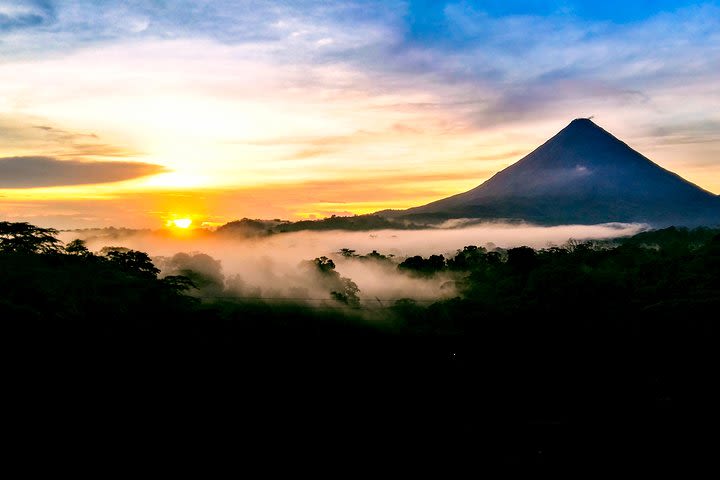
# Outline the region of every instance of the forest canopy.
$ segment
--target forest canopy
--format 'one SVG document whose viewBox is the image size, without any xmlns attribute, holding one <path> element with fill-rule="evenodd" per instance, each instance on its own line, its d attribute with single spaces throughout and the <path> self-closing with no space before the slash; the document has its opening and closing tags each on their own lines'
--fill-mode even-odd
<svg viewBox="0 0 720 480">
<path fill-rule="evenodd" d="M 713 394 L 720 300 L 720 230 L 670 228 L 610 241 L 569 241 L 564 245 L 537 250 L 527 247 L 504 249 L 467 245 L 452 255 L 393 257 L 375 251 L 363 256 L 346 247 L 335 254 L 345 262 L 378 262 L 411 278 L 450 278 L 457 296 L 426 303 L 407 297 L 391 302 L 361 303 L 362 293 L 353 279 L 339 274 L 331 257 L 321 256 L 303 263 L 306 281 L 320 284 L 327 294 L 321 303 L 311 304 L 300 299 L 280 301 L 238 296 L 234 278 L 224 279 L 219 262 L 204 254 L 180 254 L 153 261 L 147 253 L 111 245 L 92 253 L 80 239 L 61 244 L 52 229 L 2 222 L 0 226 L 0 316 L 5 335 L 22 352 L 18 375 L 32 388 L 53 388 L 53 402 L 79 417 L 106 418 L 108 411 L 130 422 L 157 422 L 157 411 L 167 415 L 167 425 L 177 425 L 177 418 L 212 418 L 217 426 L 234 422 L 242 432 L 321 431 L 333 438 L 383 433 L 438 444 L 485 441 L 484 454 L 535 462 L 538 451 L 560 449 L 573 459 L 596 458 L 598 450 L 569 439 L 561 444 L 547 436 L 517 436 L 512 426 L 547 424 L 660 425 L 704 422 L 717 411 Z M 642 453 L 630 439 L 614 438 L 612 448 Z M 99 399 L 97 391 L 110 392 L 93 404 L 75 402 L 78 395 Z M 44 413 L 46 395 L 34 395 L 31 405 Z M 145 402 L 157 398 L 159 407 L 149 410 Z M 645 443 L 643 448 L 656 453 L 658 443 Z"/>
</svg>

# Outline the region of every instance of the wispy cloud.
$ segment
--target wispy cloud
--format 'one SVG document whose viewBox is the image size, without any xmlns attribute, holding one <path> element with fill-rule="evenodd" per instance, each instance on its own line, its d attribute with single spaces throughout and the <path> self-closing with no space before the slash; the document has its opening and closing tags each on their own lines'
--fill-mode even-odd
<svg viewBox="0 0 720 480">
<path fill-rule="evenodd" d="M 201 38 L 236 48 L 234 58 L 281 66 L 277 75 L 288 75 L 288 66 L 296 69 L 292 76 L 278 79 L 288 88 L 313 86 L 327 94 L 361 92 L 368 96 L 395 94 L 404 99 L 388 108 L 441 108 L 465 115 L 479 128 L 522 121 L 534 115 L 565 116 L 583 108 L 630 110 L 635 106 L 664 113 L 667 106 L 666 91 L 682 85 L 691 97 L 690 89 L 713 82 L 720 69 L 720 9 L 715 2 L 677 8 L 690 2 L 663 2 L 643 18 L 634 14 L 608 22 L 608 9 L 594 9 L 575 2 L 553 2 L 551 7 L 501 8 L 498 2 L 368 2 L 350 1 L 329 3 L 312 1 L 272 2 L 170 2 L 110 1 L 98 2 L 82 0 L 54 3 L 49 1 L 21 3 L 6 9 L 10 18 L 35 18 L 37 22 L 18 23 L 0 45 L 13 58 L 27 48 L 34 49 L 24 55 L 42 55 L 42 51 L 70 51 L 84 46 L 130 41 L 150 41 Z M 349 68 L 358 75 L 340 76 L 322 74 L 328 66 Z M 419 90 L 428 92 L 428 101 L 418 102 L 406 94 Z"/>
<path fill-rule="evenodd" d="M 55 20 L 54 15 L 54 10 L 52 2 L 48 0 L 4 0 L 0 2 L 0 31 L 8 31 L 16 29 L 35 28 L 50 24 Z"/>
<path fill-rule="evenodd" d="M 93 160 L 135 157 L 141 155 L 140 151 L 128 146 L 116 145 L 106 142 L 96 133 L 90 132 L 75 131 L 41 123 L 41 119 L 19 115 L 0 115 L 0 155 L 16 154 L 20 153 L 25 156 L 49 156 L 68 159 Z"/>
<path fill-rule="evenodd" d="M 683 121 L 673 124 L 657 127 L 648 127 L 648 136 L 659 140 L 660 143 L 667 144 L 717 143 L 720 144 L 720 120 L 716 121 Z"/>
</svg>

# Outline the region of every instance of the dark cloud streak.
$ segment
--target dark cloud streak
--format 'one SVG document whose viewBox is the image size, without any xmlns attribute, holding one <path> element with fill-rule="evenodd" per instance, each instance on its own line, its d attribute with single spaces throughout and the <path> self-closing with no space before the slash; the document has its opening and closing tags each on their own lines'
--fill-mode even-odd
<svg viewBox="0 0 720 480">
<path fill-rule="evenodd" d="M 72 132 L 54 127 L 46 125 L 33 125 L 32 128 L 38 129 L 43 131 L 60 139 L 67 140 L 72 140 L 92 138 L 97 140 L 99 138 L 97 134 L 91 133 L 78 133 Z"/>
<path fill-rule="evenodd" d="M 59 160 L 52 157 L 33 156 L 29 157 L 12 157 L 0 158 L 0 188 L 24 188 L 47 187 L 110 183 L 133 179 L 167 172 L 169 170 L 162 166 L 139 162 L 128 162 L 120 161 L 116 162 L 104 161 L 91 162 L 74 160 Z"/>
</svg>

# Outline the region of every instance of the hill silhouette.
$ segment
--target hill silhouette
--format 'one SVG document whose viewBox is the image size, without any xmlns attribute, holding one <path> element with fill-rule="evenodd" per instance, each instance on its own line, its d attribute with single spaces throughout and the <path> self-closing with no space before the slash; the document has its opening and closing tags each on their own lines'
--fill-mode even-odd
<svg viewBox="0 0 720 480">
<path fill-rule="evenodd" d="M 580 118 L 575 120 L 546 142 L 521 160 L 501 171 L 479 186 L 469 191 L 404 211 L 387 211 L 378 213 L 391 218 L 415 219 L 476 218 L 521 220 L 544 224 L 627 222 L 641 222 L 657 226 L 680 225 L 715 225 L 720 223 L 720 197 L 702 189 L 679 176 L 659 166 L 588 119 Z"/>
</svg>

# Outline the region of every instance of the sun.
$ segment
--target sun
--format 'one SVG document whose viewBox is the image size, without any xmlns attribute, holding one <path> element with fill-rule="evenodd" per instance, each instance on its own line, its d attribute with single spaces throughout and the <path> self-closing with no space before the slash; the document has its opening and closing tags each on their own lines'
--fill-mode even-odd
<svg viewBox="0 0 720 480">
<path fill-rule="evenodd" d="M 192 224 L 192 220 L 188 218 L 179 218 L 181 219 L 176 219 L 172 220 L 172 225 L 178 228 L 185 229 L 189 228 Z"/>
</svg>

